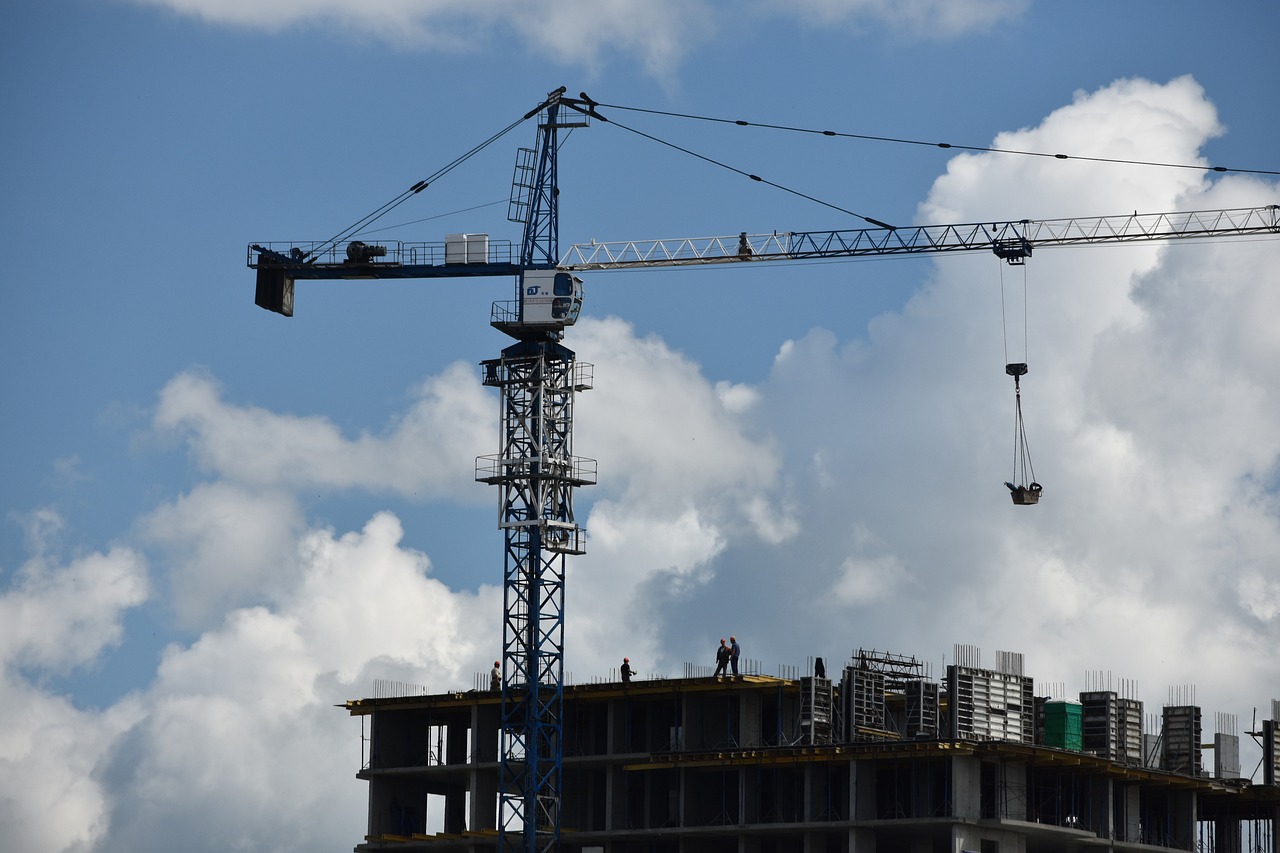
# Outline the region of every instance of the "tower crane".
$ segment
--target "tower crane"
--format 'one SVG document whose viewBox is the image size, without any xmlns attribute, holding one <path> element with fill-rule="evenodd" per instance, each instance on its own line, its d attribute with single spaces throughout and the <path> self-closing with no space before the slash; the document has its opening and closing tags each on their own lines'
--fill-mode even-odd
<svg viewBox="0 0 1280 853">
<path fill-rule="evenodd" d="M 1011 264 L 1023 264 L 1036 248 L 1216 237 L 1280 235 L 1280 206 L 1045 220 L 1018 220 L 942 225 L 876 228 L 574 244 L 560 254 L 557 156 L 560 131 L 604 119 L 589 96 L 567 97 L 562 86 L 523 117 L 539 117 L 535 148 L 518 151 L 508 218 L 524 226 L 519 248 L 481 234 L 452 234 L 442 243 L 339 241 L 249 244 L 247 265 L 256 271 L 256 305 L 292 317 L 297 280 L 414 279 L 509 276 L 515 280 L 515 299 L 493 303 L 490 324 L 516 340 L 496 358 L 483 361 L 483 383 L 501 392 L 500 452 L 476 459 L 476 481 L 499 486 L 499 525 L 504 535 L 504 599 L 500 765 L 497 820 L 499 850 L 550 851 L 559 849 L 562 743 L 564 585 L 566 556 L 585 553 L 586 534 L 574 519 L 573 490 L 596 482 L 596 461 L 573 455 L 573 408 L 576 394 L 592 387 L 592 365 L 580 363 L 562 341 L 565 329 L 577 322 L 583 303 L 583 282 L 577 273 L 619 269 L 987 251 Z M 426 188 L 425 180 L 408 189 L 405 198 Z"/>
</svg>

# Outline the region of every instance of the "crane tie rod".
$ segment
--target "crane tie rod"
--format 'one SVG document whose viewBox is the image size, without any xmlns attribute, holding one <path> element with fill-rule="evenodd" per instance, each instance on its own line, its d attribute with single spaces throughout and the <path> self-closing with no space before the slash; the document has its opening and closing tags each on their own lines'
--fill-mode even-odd
<svg viewBox="0 0 1280 853">
<path fill-rule="evenodd" d="M 799 133 L 854 139 L 979 152 L 1017 155 L 1067 160 L 1071 159 L 1084 161 L 1128 165 L 1189 169 L 1211 172 L 1268 175 L 1280 175 L 1280 170 L 1256 169 L 1171 163 L 1117 158 L 1098 157 L 1007 149 L 985 146 L 976 146 L 843 132 L 705 116 L 610 104 L 600 104 L 599 106 L 636 112 L 746 127 L 750 126 Z"/>
<path fill-rule="evenodd" d="M 895 226 L 869 216 L 855 212 L 769 180 L 683 147 L 594 113 L 596 117 L 620 128 L 703 161 L 799 197 L 857 218 L 877 227 L 896 231 Z"/>
<path fill-rule="evenodd" d="M 426 178 L 417 182 L 390 201 L 384 204 L 315 248 L 309 255 L 308 259 L 317 257 L 331 247 L 356 234 L 404 202 L 447 174 L 527 120 L 531 116 L 527 115 L 518 119 L 461 155 Z"/>
</svg>

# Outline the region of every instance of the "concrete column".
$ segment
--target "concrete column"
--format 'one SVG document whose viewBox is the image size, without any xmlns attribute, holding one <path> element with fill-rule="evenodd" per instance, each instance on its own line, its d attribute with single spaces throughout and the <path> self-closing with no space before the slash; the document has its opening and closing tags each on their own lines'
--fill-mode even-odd
<svg viewBox="0 0 1280 853">
<path fill-rule="evenodd" d="M 760 822 L 760 807 L 759 776 L 755 767 L 744 767 L 738 772 L 740 799 L 738 822 L 742 824 L 751 824 Z"/>
<path fill-rule="evenodd" d="M 762 720 L 762 707 L 760 694 L 754 692 L 749 694 L 740 694 L 739 701 L 739 728 L 738 745 L 742 747 L 754 747 L 762 745 L 763 739 L 761 730 Z"/>
<path fill-rule="evenodd" d="M 1214 849 L 1218 851 L 1237 851 L 1242 850 L 1242 839 L 1241 824 L 1238 819 L 1229 818 L 1216 821 L 1214 827 Z"/>
<path fill-rule="evenodd" d="M 627 803 L 625 793 L 627 781 L 625 777 L 625 773 L 621 767 L 611 766 L 606 770 L 605 803 L 605 830 L 615 830 L 625 828 L 627 823 Z"/>
<path fill-rule="evenodd" d="M 1174 837 L 1171 845 L 1187 850 L 1194 849 L 1196 834 L 1195 830 L 1198 819 L 1198 801 L 1195 793 L 1185 792 L 1178 792 L 1174 794 L 1179 806 L 1174 811 L 1175 816 Z"/>
<path fill-rule="evenodd" d="M 1120 812 L 1113 817 L 1117 841 L 1136 842 L 1140 841 L 1141 814 L 1140 809 L 1141 805 L 1140 788 L 1136 785 L 1128 785 L 1121 787 L 1119 792 Z"/>
<path fill-rule="evenodd" d="M 851 828 L 848 834 L 848 847 L 849 853 L 876 853 L 876 836 L 874 831 L 870 829 Z"/>
<path fill-rule="evenodd" d="M 849 790 L 848 813 L 850 820 L 870 820 L 875 818 L 875 782 L 874 765 L 869 761 L 850 760 L 848 764 Z M 876 836 L 874 830 L 862 828 L 850 828 L 848 835 L 847 846 L 849 853 L 876 853 Z"/>
<path fill-rule="evenodd" d="M 952 778 L 951 788 L 954 808 L 954 817 L 977 820 L 981 817 L 981 760 L 976 756 L 953 756 L 951 760 Z"/>
<path fill-rule="evenodd" d="M 849 784 L 850 800 L 848 813 L 851 820 L 870 820 L 876 818 L 876 783 L 874 762 L 851 760 L 849 766 L 850 779 Z"/>
<path fill-rule="evenodd" d="M 611 755 L 620 751 L 619 740 L 625 733 L 625 728 L 620 717 L 621 709 L 619 701 L 613 700 L 608 703 L 606 730 L 606 752 Z"/>
<path fill-rule="evenodd" d="M 469 774 L 470 799 L 468 825 L 471 830 L 496 829 L 499 770 L 497 766 L 499 747 L 500 705 L 493 703 L 474 705 L 472 710 L 471 743 L 472 761 Z"/>
<path fill-rule="evenodd" d="M 1007 819 L 1020 820 L 1027 820 L 1028 810 L 1027 765 L 1021 762 L 1002 762 L 1002 770 L 1004 777 L 1003 781 L 1005 792 L 1001 806 L 1000 816 Z"/>
<path fill-rule="evenodd" d="M 460 833 L 466 829 L 466 786 L 456 781 L 451 781 L 446 788 L 443 829 L 447 833 Z M 470 733 L 470 727 L 460 722 L 455 722 L 447 726 L 446 735 L 446 764 L 454 766 L 467 766 L 468 740 Z"/>
<path fill-rule="evenodd" d="M 1118 830 L 1114 791 L 1115 783 L 1111 778 L 1095 780 L 1097 784 L 1101 786 L 1103 792 L 1098 797 L 1097 807 L 1102 810 L 1103 818 L 1098 833 L 1105 838 L 1114 839 Z"/>
</svg>

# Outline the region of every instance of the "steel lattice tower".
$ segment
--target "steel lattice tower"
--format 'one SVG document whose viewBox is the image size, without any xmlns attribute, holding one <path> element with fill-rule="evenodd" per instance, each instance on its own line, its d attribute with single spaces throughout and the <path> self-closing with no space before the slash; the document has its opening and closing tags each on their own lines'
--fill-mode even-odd
<svg viewBox="0 0 1280 853">
<path fill-rule="evenodd" d="M 503 671 L 498 818 L 499 848 L 504 851 L 555 851 L 559 847 L 562 762 L 562 724 L 565 555 L 585 552 L 585 532 L 577 525 L 573 511 L 574 488 L 596 482 L 595 461 L 572 456 L 574 394 L 591 386 L 591 365 L 576 362 L 574 352 L 559 343 L 565 326 L 575 321 L 582 298 L 578 280 L 554 272 L 558 259 L 557 132 L 561 127 L 584 126 L 582 120 L 564 124 L 559 117 L 562 89 L 542 105 L 536 150 L 523 149 L 517 162 L 509 218 L 525 223 L 515 303 L 495 304 L 493 325 L 517 339 L 499 358 L 483 362 L 485 384 L 501 391 L 500 453 L 477 460 L 477 480 L 499 486 L 499 525 L 504 533 L 504 586 Z M 551 316 L 540 315 L 533 302 L 542 299 Z M 536 282 L 547 282 L 551 296 Z"/>
<path fill-rule="evenodd" d="M 520 342 L 504 350 L 501 358 L 484 362 L 484 384 L 501 389 L 501 453 L 478 460 L 477 480 L 500 486 L 499 524 L 505 535 L 502 732 L 499 825 L 502 850 L 541 851 L 557 849 L 559 833 L 559 800 L 561 791 L 564 580 L 565 555 L 584 553 L 584 532 L 575 521 L 572 503 L 574 487 L 595 483 L 595 462 L 572 455 L 573 400 L 577 392 L 591 387 L 591 365 L 576 363 L 574 353 L 556 342 Z"/>
</svg>

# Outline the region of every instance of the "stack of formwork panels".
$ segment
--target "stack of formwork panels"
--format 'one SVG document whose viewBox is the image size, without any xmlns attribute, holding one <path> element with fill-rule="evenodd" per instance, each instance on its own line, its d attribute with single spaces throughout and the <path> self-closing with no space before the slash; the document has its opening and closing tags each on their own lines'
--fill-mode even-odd
<svg viewBox="0 0 1280 853">
<path fill-rule="evenodd" d="M 833 694 L 831 679 L 814 677 L 804 677 L 800 679 L 802 695 L 801 722 L 802 733 L 807 744 L 824 744 L 832 742 L 833 724 L 832 726 Z"/>
<path fill-rule="evenodd" d="M 1142 762 L 1143 734 L 1143 706 L 1142 701 L 1120 697 L 1113 691 L 1090 691 L 1079 694 L 1083 714 L 1082 749 L 1087 753 L 1118 762 L 1140 766 Z"/>
<path fill-rule="evenodd" d="M 860 730 L 868 732 L 884 732 L 886 723 L 885 677 L 883 672 L 855 666 L 845 667 L 841 690 L 841 705 L 844 729 L 843 742 L 854 742 L 865 736 Z"/>
<path fill-rule="evenodd" d="M 1164 706 L 1163 713 L 1161 770 L 1195 776 L 1201 775 L 1201 709 L 1197 706 Z"/>
<path fill-rule="evenodd" d="M 1116 721 L 1117 713 L 1115 705 L 1117 697 L 1114 692 L 1105 691 L 1080 692 L 1079 697 L 1082 708 L 1082 750 L 1090 754 L 1113 760 L 1117 750 L 1118 727 Z"/>
<path fill-rule="evenodd" d="M 1264 784 L 1271 786 L 1280 786 L 1280 700 L 1273 700 L 1271 719 L 1263 722 L 1262 730 L 1263 744 L 1263 774 Z"/>
<path fill-rule="evenodd" d="M 906 728 L 904 734 L 906 738 L 936 738 L 939 732 L 939 688 L 937 683 L 920 679 L 912 679 L 904 682 L 903 687 L 906 704 Z"/>
<path fill-rule="evenodd" d="M 1117 722 L 1118 728 L 1116 761 L 1133 766 L 1143 766 L 1144 704 L 1139 700 L 1120 697 L 1117 702 Z"/>
<path fill-rule="evenodd" d="M 1020 675 L 962 666 L 950 665 L 947 670 L 950 711 L 950 736 L 959 739 L 996 740 L 1029 743 L 1034 742 L 1034 727 L 1035 711 L 1032 678 Z"/>
</svg>

